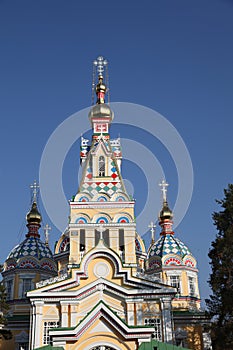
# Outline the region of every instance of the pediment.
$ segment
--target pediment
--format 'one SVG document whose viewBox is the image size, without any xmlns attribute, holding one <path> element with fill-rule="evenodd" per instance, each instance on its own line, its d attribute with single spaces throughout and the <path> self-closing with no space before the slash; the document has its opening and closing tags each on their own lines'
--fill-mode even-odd
<svg viewBox="0 0 233 350">
<path fill-rule="evenodd" d="M 53 342 L 58 341 L 60 337 L 67 341 L 80 340 L 84 333 L 87 338 L 89 333 L 93 338 L 94 334 L 98 335 L 101 329 L 101 334 L 109 334 L 107 333 L 115 334 L 125 340 L 130 339 L 136 339 L 140 338 L 148 339 L 154 331 L 153 327 L 143 326 L 130 326 L 122 319 L 113 312 L 105 303 L 101 301 L 95 306 L 92 310 L 76 327 L 68 328 L 60 328 L 54 329 L 49 332 L 53 339 Z"/>
</svg>

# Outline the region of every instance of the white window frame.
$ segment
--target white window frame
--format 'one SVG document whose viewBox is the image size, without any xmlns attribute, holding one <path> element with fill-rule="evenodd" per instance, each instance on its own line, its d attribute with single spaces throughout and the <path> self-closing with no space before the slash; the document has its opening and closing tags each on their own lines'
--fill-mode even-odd
<svg viewBox="0 0 233 350">
<path fill-rule="evenodd" d="M 31 280 L 31 290 L 35 288 L 35 284 L 33 280 L 35 279 L 35 274 L 30 274 L 32 273 L 25 274 L 21 273 L 19 276 L 20 282 L 19 281 L 18 297 L 19 299 L 23 299 L 26 298 L 26 293 L 30 290 L 25 291 L 24 288 L 24 284 L 23 280 Z"/>
<path fill-rule="evenodd" d="M 180 288 L 179 295 L 183 295 L 183 291 L 182 278 L 182 271 L 180 270 L 169 270 L 171 271 L 166 271 L 166 273 L 168 280 L 169 285 L 170 283 L 170 276 L 175 276 L 179 277 L 180 283 Z"/>
<path fill-rule="evenodd" d="M 52 345 L 51 338 L 49 335 L 49 330 L 53 329 L 54 328 L 58 328 L 60 326 L 60 322 L 57 320 L 45 320 L 43 323 L 43 345 Z"/>
<path fill-rule="evenodd" d="M 148 326 L 150 325 L 150 326 L 154 328 L 154 338 L 159 341 L 163 341 L 163 337 L 162 326 L 161 318 L 157 317 L 152 318 L 150 317 L 144 319 L 144 324 Z"/>
</svg>

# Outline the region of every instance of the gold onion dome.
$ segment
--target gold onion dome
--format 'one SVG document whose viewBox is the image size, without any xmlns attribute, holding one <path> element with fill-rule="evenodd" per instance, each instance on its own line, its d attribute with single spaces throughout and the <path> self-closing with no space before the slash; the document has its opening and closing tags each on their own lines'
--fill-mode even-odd
<svg viewBox="0 0 233 350">
<path fill-rule="evenodd" d="M 41 223 L 42 218 L 40 212 L 39 212 L 37 207 L 37 203 L 34 201 L 32 205 L 31 209 L 27 215 L 26 217 L 27 219 L 28 224 L 34 223 L 39 224 Z"/>
<path fill-rule="evenodd" d="M 96 86 L 96 94 L 98 95 L 99 92 L 101 92 L 105 94 L 106 92 L 106 86 L 103 82 L 103 77 L 101 76 L 99 76 L 99 82 Z"/>
<path fill-rule="evenodd" d="M 172 211 L 169 207 L 167 202 L 166 200 L 163 204 L 163 207 L 161 211 L 160 210 L 159 218 L 161 221 L 164 220 L 171 220 L 173 219 L 173 215 Z"/>
</svg>

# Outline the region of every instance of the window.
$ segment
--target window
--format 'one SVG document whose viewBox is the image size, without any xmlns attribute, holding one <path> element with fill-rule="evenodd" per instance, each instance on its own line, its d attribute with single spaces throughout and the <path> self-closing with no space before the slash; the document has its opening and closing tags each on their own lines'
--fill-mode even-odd
<svg viewBox="0 0 233 350">
<path fill-rule="evenodd" d="M 6 294 L 6 300 L 14 299 L 13 298 L 13 280 L 8 280 L 5 282 Z"/>
<path fill-rule="evenodd" d="M 104 231 L 103 231 L 102 235 L 104 243 L 105 243 L 105 245 L 109 247 L 110 242 L 109 239 L 109 230 L 107 229 Z M 100 232 L 97 230 L 95 230 L 95 246 L 99 243 L 100 237 Z"/>
<path fill-rule="evenodd" d="M 85 252 L 85 231 L 86 230 L 82 229 L 80 231 L 80 249 L 81 255 L 83 258 L 83 256 Z"/>
<path fill-rule="evenodd" d="M 176 275 L 172 275 L 171 277 L 170 275 L 170 285 L 175 288 L 177 289 L 177 293 L 181 294 L 180 293 L 180 277 Z"/>
<path fill-rule="evenodd" d="M 26 298 L 26 292 L 32 290 L 34 286 L 33 285 L 32 279 L 30 278 L 23 278 L 22 281 L 22 292 L 21 296 L 22 298 Z"/>
<path fill-rule="evenodd" d="M 52 345 L 52 340 L 50 336 L 49 335 L 49 331 L 50 329 L 59 327 L 59 321 L 46 321 L 48 322 L 44 322 L 44 327 L 43 340 L 43 344 L 46 345 Z"/>
<path fill-rule="evenodd" d="M 125 252 L 124 237 L 124 229 L 119 229 L 119 251 L 120 257 L 124 263 L 125 260 Z"/>
<path fill-rule="evenodd" d="M 105 176 L 105 161 L 104 156 L 100 156 L 99 159 L 99 173 L 98 171 L 99 175 L 97 176 Z"/>
<path fill-rule="evenodd" d="M 157 340 L 162 341 L 162 335 L 161 326 L 161 322 L 160 318 L 146 318 L 144 322 L 145 322 L 145 325 L 152 327 L 154 327 L 154 332 L 153 337 Z"/>
<path fill-rule="evenodd" d="M 189 291 L 191 296 L 195 296 L 195 284 L 194 277 L 190 277 L 189 275 L 188 279 L 189 285 Z"/>
</svg>

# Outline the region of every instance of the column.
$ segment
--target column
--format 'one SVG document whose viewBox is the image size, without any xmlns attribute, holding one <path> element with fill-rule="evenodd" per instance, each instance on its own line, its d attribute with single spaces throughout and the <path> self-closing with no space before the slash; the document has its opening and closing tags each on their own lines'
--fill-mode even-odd
<svg viewBox="0 0 233 350">
<path fill-rule="evenodd" d="M 164 342 L 171 343 L 172 343 L 173 339 L 173 331 L 171 313 L 171 298 L 169 297 L 163 297 L 161 301 L 162 316 L 163 324 L 163 328 Z"/>
<path fill-rule="evenodd" d="M 71 301 L 70 306 L 70 326 L 72 327 L 76 326 L 77 322 L 77 316 L 78 302 L 75 301 L 73 304 Z"/>
<path fill-rule="evenodd" d="M 30 325 L 29 342 L 30 350 L 34 349 L 35 333 L 36 328 L 35 325 L 35 306 L 33 301 L 30 313 Z"/>
<path fill-rule="evenodd" d="M 125 263 L 134 264 L 136 264 L 136 260 L 135 245 L 135 228 L 129 227 L 125 227 L 124 230 L 125 248 Z"/>
<path fill-rule="evenodd" d="M 137 315 L 137 325 L 142 325 L 142 313 L 143 315 L 142 310 L 142 302 L 140 301 L 138 301 L 136 305 Z"/>
<path fill-rule="evenodd" d="M 87 227 L 85 228 L 86 232 L 86 252 L 87 252 L 93 248 L 95 247 L 95 227 L 91 227 L 89 228 Z"/>
<path fill-rule="evenodd" d="M 68 313 L 69 309 L 69 303 L 65 301 L 60 301 L 61 309 L 61 327 L 67 327 L 69 326 L 68 322 L 69 318 L 68 315 L 69 317 Z"/>
<path fill-rule="evenodd" d="M 70 234 L 70 251 L 69 264 L 75 264 L 79 263 L 78 259 L 77 258 L 79 255 L 79 235 L 77 231 L 71 231 Z"/>
<path fill-rule="evenodd" d="M 44 302 L 42 301 L 34 301 L 35 309 L 35 331 L 34 344 L 34 348 L 40 347 L 42 344 L 42 339 L 43 325 L 42 321 L 43 309 Z"/>
<path fill-rule="evenodd" d="M 126 301 L 127 315 L 127 321 L 128 325 L 135 325 L 134 310 L 134 302 L 132 300 L 128 300 Z"/>
<path fill-rule="evenodd" d="M 109 234 L 110 248 L 114 250 L 114 251 L 118 253 L 119 249 L 119 232 L 118 234 L 119 228 L 117 227 L 109 227 Z"/>
</svg>

